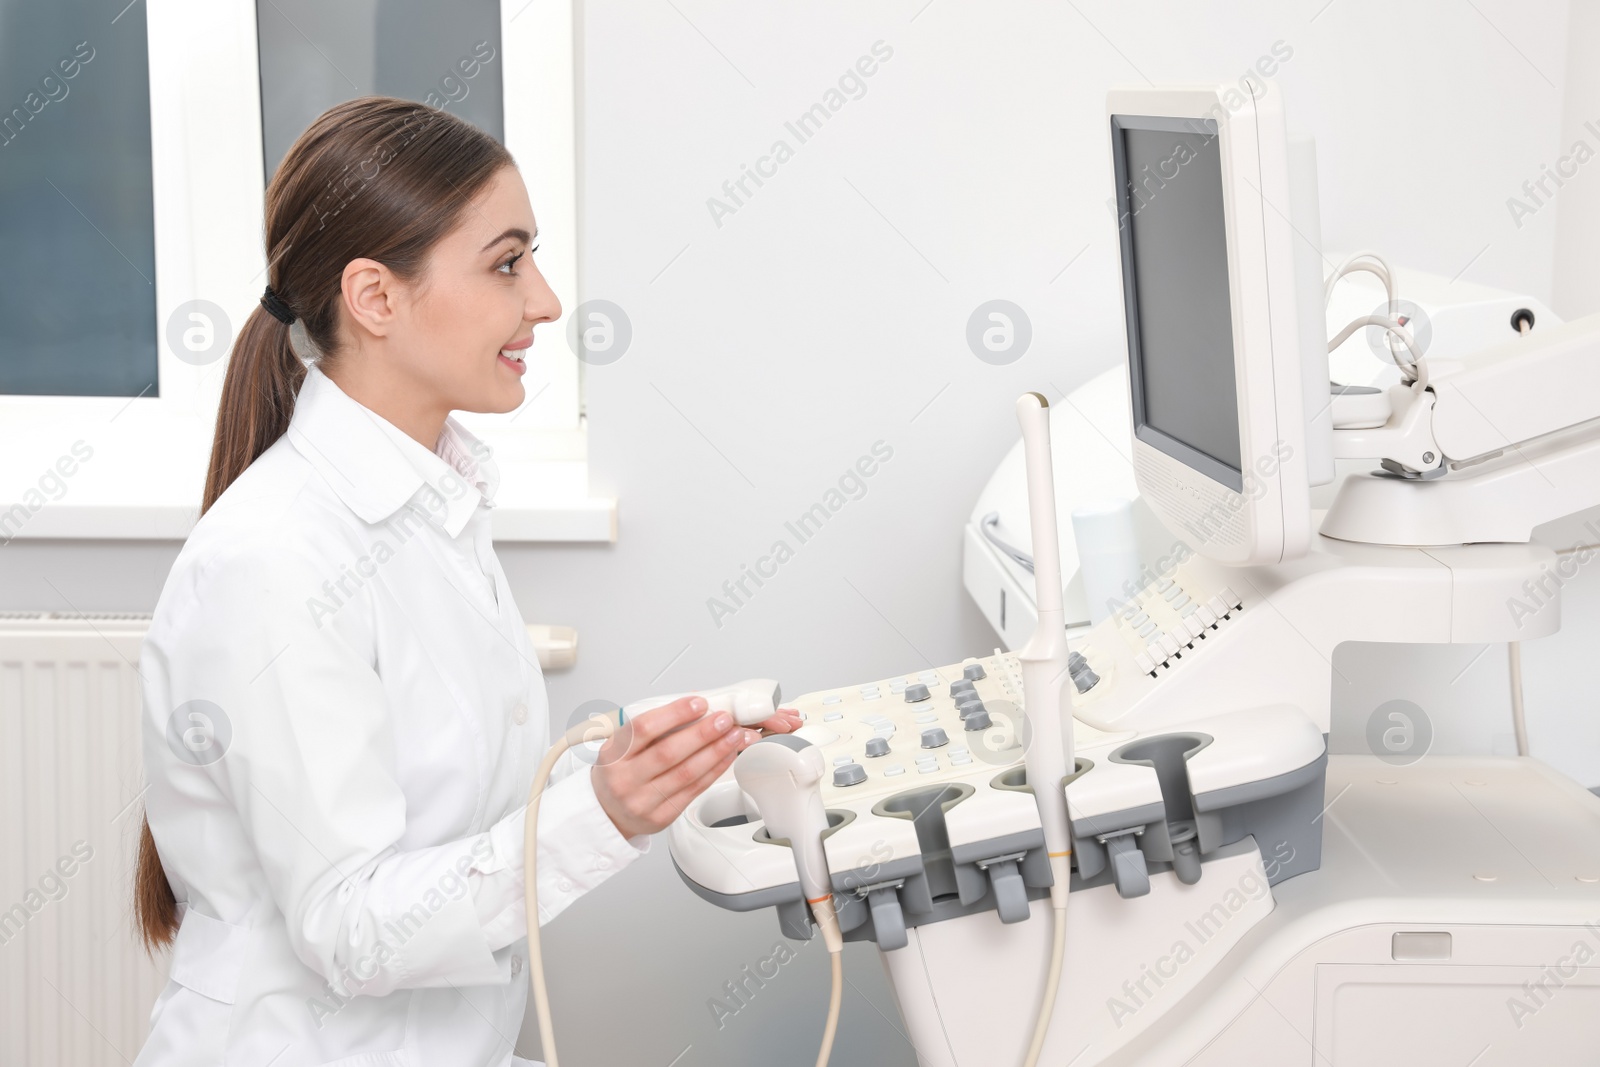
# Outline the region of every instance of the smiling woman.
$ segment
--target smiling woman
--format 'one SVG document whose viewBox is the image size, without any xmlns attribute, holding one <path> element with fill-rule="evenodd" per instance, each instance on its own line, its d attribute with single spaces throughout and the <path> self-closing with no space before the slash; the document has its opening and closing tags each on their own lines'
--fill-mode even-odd
<svg viewBox="0 0 1600 1067">
<path fill-rule="evenodd" d="M 542 922 L 637 858 L 644 842 L 717 778 L 757 735 L 693 696 L 635 715 L 594 766 L 567 760 L 528 816 L 534 772 L 549 748 L 549 701 L 526 627 L 493 547 L 489 519 L 501 478 L 492 452 L 451 414 L 516 410 L 535 327 L 560 317 L 560 304 L 531 258 L 538 225 L 520 174 L 495 138 L 454 115 L 397 98 L 365 97 L 335 106 L 313 122 L 284 155 L 267 190 L 265 229 L 270 283 L 237 336 L 224 381 L 201 516 L 163 587 L 141 655 L 146 816 L 136 886 L 136 915 L 147 946 L 173 945 L 169 983 L 158 998 L 139 1065 L 235 1062 L 506 1065 L 524 1013 L 530 952 L 523 870 L 537 868 Z M 356 973 L 361 993 L 332 1010 L 322 992 Z M 792 713 L 765 725 L 794 729 Z"/>
</svg>

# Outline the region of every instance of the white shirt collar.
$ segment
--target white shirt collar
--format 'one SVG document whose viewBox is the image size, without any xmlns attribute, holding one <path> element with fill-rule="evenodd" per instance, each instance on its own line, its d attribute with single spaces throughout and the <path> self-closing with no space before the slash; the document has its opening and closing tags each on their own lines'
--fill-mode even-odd
<svg viewBox="0 0 1600 1067">
<path fill-rule="evenodd" d="M 385 520 L 411 501 L 452 537 L 458 536 L 480 503 L 491 508 L 500 477 L 488 447 L 452 417 L 447 417 L 434 452 L 346 394 L 314 365 L 301 385 L 288 431 L 292 445 L 318 470 L 336 494 L 365 522 L 375 524 Z"/>
</svg>

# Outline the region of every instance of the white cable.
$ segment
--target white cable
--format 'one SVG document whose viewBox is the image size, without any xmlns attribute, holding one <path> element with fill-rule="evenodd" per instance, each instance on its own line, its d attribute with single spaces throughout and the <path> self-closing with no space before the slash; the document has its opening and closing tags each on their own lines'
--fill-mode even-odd
<svg viewBox="0 0 1600 1067">
<path fill-rule="evenodd" d="M 527 928 L 529 976 L 546 1067 L 559 1067 L 541 945 L 537 898 L 537 821 L 542 795 L 556 763 L 572 746 L 609 739 L 619 725 L 608 717 L 596 716 L 572 727 L 553 742 L 536 771 L 526 809 L 524 844 L 525 907 Z M 831 959 L 832 985 L 828 1016 L 816 1067 L 827 1067 L 835 1037 L 842 1004 L 842 939 L 832 898 L 825 896 L 809 901 Z"/>
<path fill-rule="evenodd" d="M 1402 373 L 1410 369 L 1409 380 L 1413 382 L 1421 380 L 1425 387 L 1427 375 L 1426 363 L 1409 329 L 1393 318 L 1374 315 L 1369 315 L 1352 320 L 1329 342 L 1328 348 L 1331 353 L 1358 330 L 1368 326 L 1378 326 L 1397 337 L 1404 345 L 1411 357 L 1409 363 L 1401 366 Z"/>
<path fill-rule="evenodd" d="M 1053 944 L 1049 968 L 1032 1039 L 1023 1067 L 1036 1067 L 1047 1035 L 1057 995 L 1064 959 L 1066 920 L 1066 898 L 1069 894 L 1063 892 L 1061 901 L 1053 904 Z"/>
<path fill-rule="evenodd" d="M 1513 725 L 1518 755 L 1524 757 L 1529 756 L 1529 746 L 1526 727 L 1520 646 L 1520 641 L 1508 642 L 1508 651 Z"/>
<path fill-rule="evenodd" d="M 842 972 L 842 935 L 838 926 L 837 916 L 831 895 L 812 900 L 808 900 L 830 956 L 831 989 L 827 1019 L 817 1060 L 816 1067 L 827 1067 L 836 1035 L 842 1002 L 843 977 Z"/>
<path fill-rule="evenodd" d="M 542 760 L 533 780 L 525 816 L 525 905 L 527 928 L 529 975 L 545 1060 L 546 1067 L 559 1067 L 541 947 L 537 895 L 537 820 L 542 794 L 557 761 L 573 745 L 609 739 L 617 728 L 617 723 L 605 717 L 596 716 L 574 726 L 554 741 Z"/>
<path fill-rule="evenodd" d="M 1393 311 L 1397 302 L 1397 294 L 1392 274 L 1385 260 L 1374 251 L 1360 251 L 1346 258 L 1325 281 L 1325 308 L 1331 301 L 1332 293 L 1338 281 L 1349 274 L 1361 272 L 1370 273 L 1376 276 L 1383 282 L 1391 312 Z"/>
</svg>

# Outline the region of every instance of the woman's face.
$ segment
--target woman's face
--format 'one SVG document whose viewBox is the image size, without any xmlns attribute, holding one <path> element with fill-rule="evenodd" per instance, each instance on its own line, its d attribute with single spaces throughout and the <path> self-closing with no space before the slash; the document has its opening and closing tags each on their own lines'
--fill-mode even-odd
<svg viewBox="0 0 1600 1067">
<path fill-rule="evenodd" d="M 522 381 L 533 342 L 533 325 L 559 319 L 562 307 L 535 264 L 531 251 L 537 243 L 536 223 L 525 186 L 516 168 L 502 168 L 464 210 L 455 228 L 434 246 L 423 275 L 411 286 L 357 267 L 373 261 L 353 261 L 345 275 L 347 309 L 381 338 L 381 356 L 356 372 L 383 397 L 380 410 L 403 426 L 414 417 L 424 424 L 453 410 L 500 413 L 515 410 L 526 396 Z"/>
</svg>

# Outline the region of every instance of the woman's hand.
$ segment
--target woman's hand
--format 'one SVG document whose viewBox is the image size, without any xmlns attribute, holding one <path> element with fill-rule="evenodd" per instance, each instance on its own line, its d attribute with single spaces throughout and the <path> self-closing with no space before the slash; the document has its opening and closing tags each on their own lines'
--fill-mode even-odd
<svg viewBox="0 0 1600 1067">
<path fill-rule="evenodd" d="M 726 711 L 706 716 L 707 701 L 692 695 L 634 717 L 601 746 L 592 774 L 594 790 L 603 809 L 625 837 L 660 832 L 730 766 L 735 757 L 761 736 L 756 730 L 741 728 Z M 782 708 L 777 715 L 759 725 L 774 732 L 790 732 L 799 725 L 798 712 Z"/>
<path fill-rule="evenodd" d="M 774 716 L 758 724 L 758 728 L 766 735 L 782 733 L 792 733 L 800 727 L 801 723 L 800 714 L 796 709 L 778 708 Z"/>
</svg>

